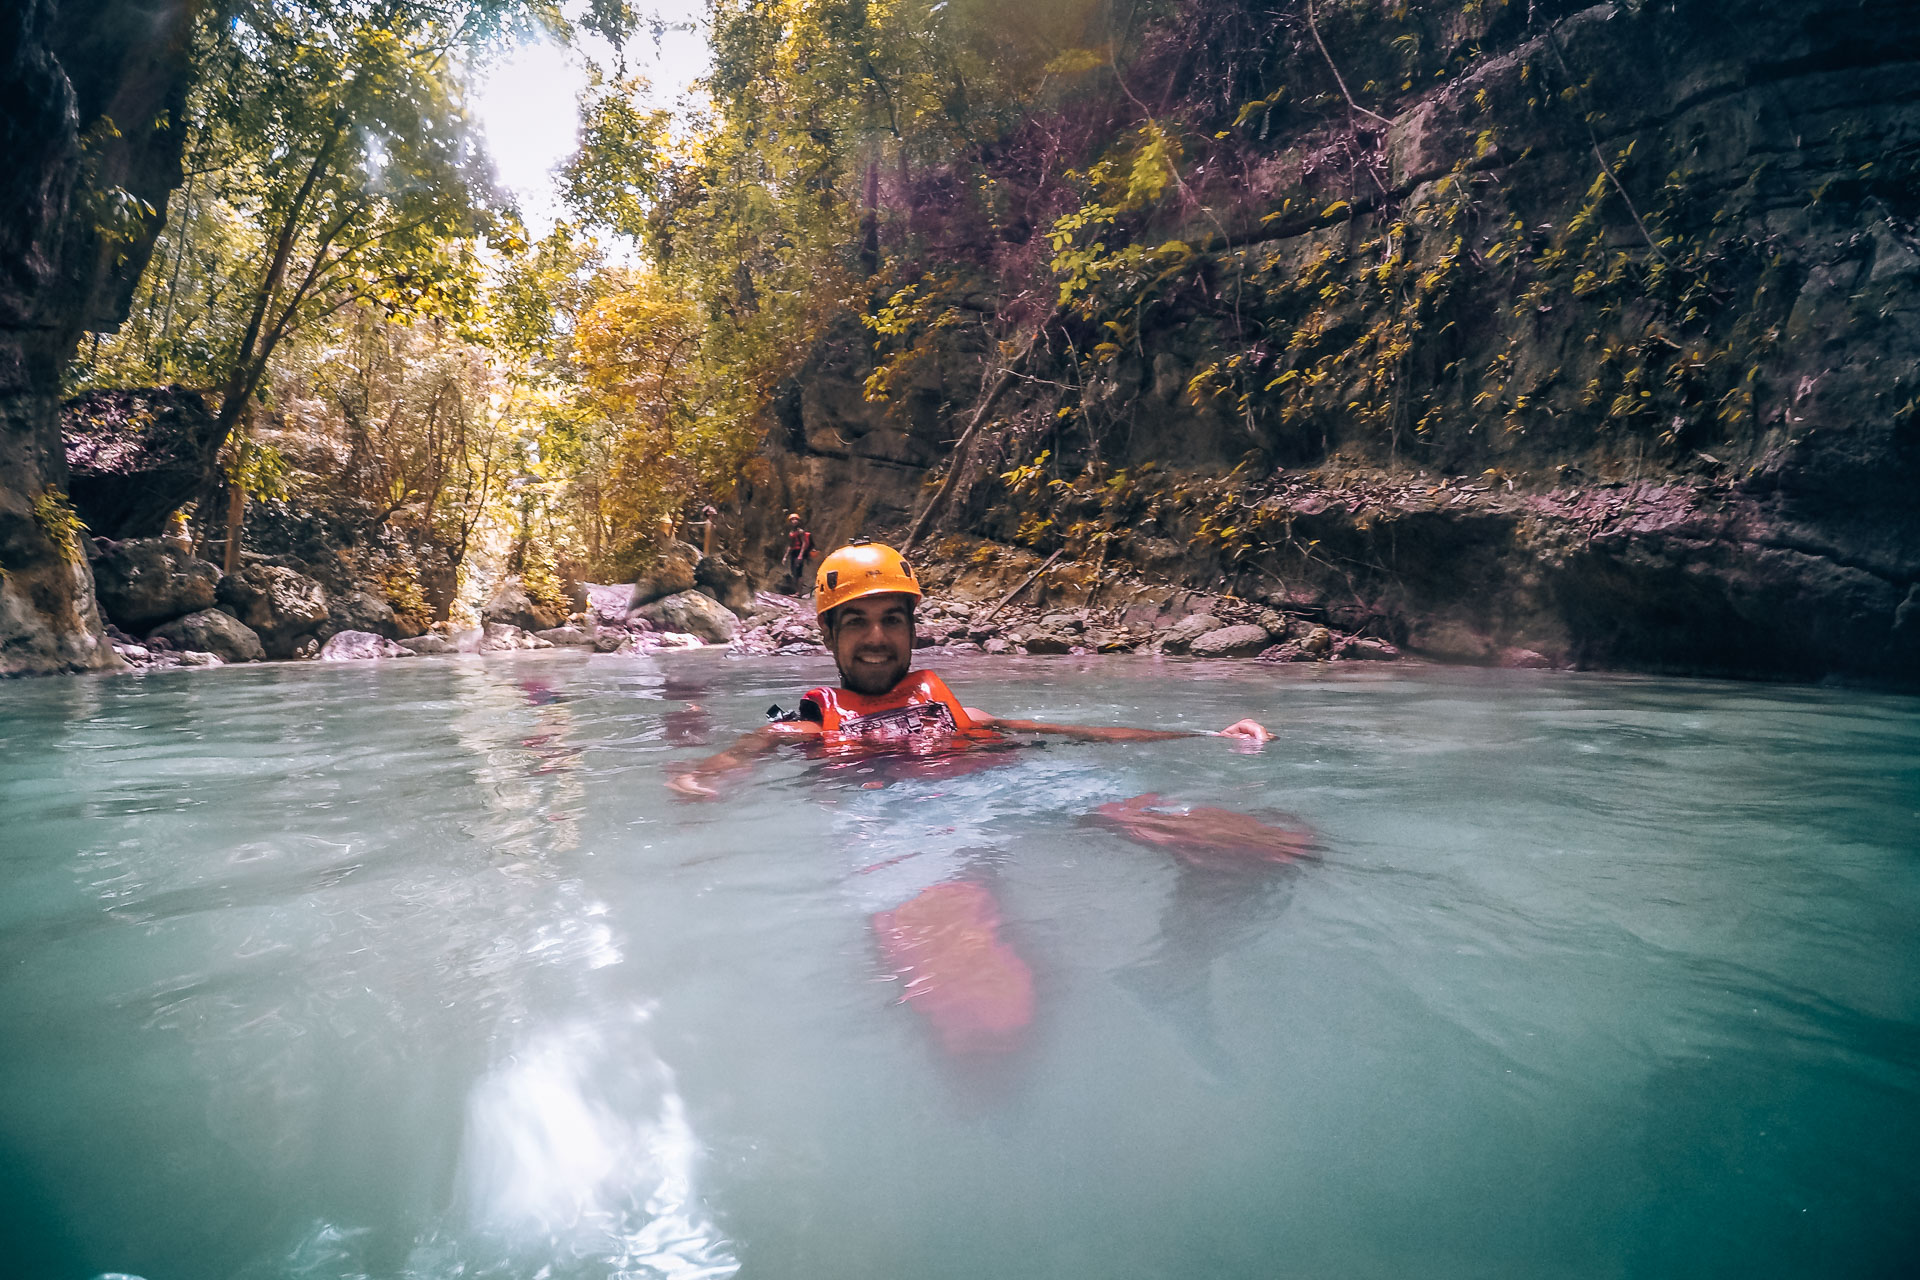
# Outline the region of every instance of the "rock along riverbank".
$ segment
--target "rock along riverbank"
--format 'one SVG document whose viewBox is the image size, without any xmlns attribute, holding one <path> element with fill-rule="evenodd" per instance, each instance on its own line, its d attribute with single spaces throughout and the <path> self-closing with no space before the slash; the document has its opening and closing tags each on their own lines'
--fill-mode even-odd
<svg viewBox="0 0 1920 1280">
<path fill-rule="evenodd" d="M 820 655 L 826 652 L 810 599 L 763 591 L 751 596 L 740 617 L 701 592 L 678 593 L 635 607 L 633 585 L 584 584 L 587 606 L 556 627 L 532 629 L 497 620 L 469 628 L 443 627 L 398 639 L 351 627 L 335 631 L 315 648 L 269 655 L 246 625 L 219 609 L 202 610 L 165 624 L 143 640 L 110 625 L 109 636 L 128 666 L 137 670 L 215 666 L 248 661 L 352 661 L 569 649 L 604 654 L 634 654 L 711 647 L 749 655 Z M 918 613 L 916 647 L 950 654 L 1029 655 L 1145 654 L 1289 662 L 1393 661 L 1401 657 L 1401 649 L 1378 637 L 1256 602 L 1220 597 L 1174 598 L 1178 617 L 1169 614 L 1167 599 L 1146 607 L 1053 609 L 957 597 L 928 599 Z M 1550 666 L 1541 655 L 1521 650 L 1500 655 L 1501 666 Z M 661 620 L 685 623 L 686 630 L 657 625 Z"/>
</svg>

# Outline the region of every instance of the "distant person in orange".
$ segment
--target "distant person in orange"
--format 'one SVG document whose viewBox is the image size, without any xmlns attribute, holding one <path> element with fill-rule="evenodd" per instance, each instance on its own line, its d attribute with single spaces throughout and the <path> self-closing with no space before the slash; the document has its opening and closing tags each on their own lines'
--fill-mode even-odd
<svg viewBox="0 0 1920 1280">
<path fill-rule="evenodd" d="M 786 571 L 793 583 L 796 593 L 804 592 L 805 588 L 807 562 L 815 552 L 813 537 L 810 532 L 804 528 L 801 516 L 794 512 L 787 518 L 788 532 L 788 544 L 784 559 Z"/>
<path fill-rule="evenodd" d="M 724 781 L 785 741 L 805 745 L 831 759 L 887 761 L 889 775 L 946 778 L 1007 760 L 1006 754 L 989 749 L 1009 732 L 1055 734 L 1090 741 L 1148 741 L 1198 736 L 1194 732 L 1068 725 L 998 717 L 961 704 L 936 673 L 911 670 L 915 608 L 923 594 L 912 569 L 897 550 L 862 538 L 825 557 L 816 577 L 815 608 L 841 680 L 837 688 L 821 686 L 804 693 L 798 710 L 738 739 L 730 748 L 677 772 L 668 783 L 681 797 L 716 799 Z M 999 936 L 999 908 L 989 888 L 975 879 L 943 873 L 937 883 L 921 884 L 910 899 L 873 915 L 872 926 L 881 951 L 904 984 L 904 998 L 916 1004 L 949 1050 L 960 1052 L 1001 1051 L 1016 1042 L 1032 1019 L 1033 981 L 1026 963 Z M 1244 718 L 1215 735 L 1261 744 L 1273 736 L 1261 724 Z M 915 857 L 922 851 L 911 850 L 865 870 L 873 873 Z M 1158 813 L 1138 819 L 1177 826 L 1180 815 Z M 937 857 L 919 865 L 939 868 Z"/>
</svg>

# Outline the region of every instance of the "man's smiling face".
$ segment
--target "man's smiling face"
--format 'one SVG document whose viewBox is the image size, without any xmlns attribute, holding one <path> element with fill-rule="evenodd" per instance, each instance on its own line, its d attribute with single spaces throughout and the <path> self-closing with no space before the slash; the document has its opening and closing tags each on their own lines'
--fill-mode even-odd
<svg viewBox="0 0 1920 1280">
<path fill-rule="evenodd" d="M 889 692 L 909 671 L 914 636 L 913 597 L 904 593 L 885 593 L 856 598 L 833 609 L 832 628 L 826 635 L 846 690 L 872 697 Z"/>
</svg>

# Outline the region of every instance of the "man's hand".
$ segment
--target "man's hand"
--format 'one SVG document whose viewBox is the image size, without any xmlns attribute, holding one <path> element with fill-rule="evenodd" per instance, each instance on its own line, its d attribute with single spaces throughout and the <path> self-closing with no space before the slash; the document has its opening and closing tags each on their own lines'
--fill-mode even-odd
<svg viewBox="0 0 1920 1280">
<path fill-rule="evenodd" d="M 819 724 L 807 722 L 777 722 L 744 734 L 725 750 L 694 763 L 680 765 L 667 777 L 666 786 L 680 799 L 705 801 L 719 798 L 721 784 L 731 775 L 748 767 L 782 740 L 817 735 L 821 732 Z"/>
<path fill-rule="evenodd" d="M 700 776 L 696 770 L 688 769 L 669 775 L 666 785 L 678 798 L 690 800 L 710 800 L 718 797 L 718 790 Z"/>
<path fill-rule="evenodd" d="M 1271 740 L 1274 735 L 1257 721 L 1247 718 L 1238 721 L 1219 732 L 1218 736 L 1235 738 L 1257 744 L 1262 744 Z"/>
</svg>

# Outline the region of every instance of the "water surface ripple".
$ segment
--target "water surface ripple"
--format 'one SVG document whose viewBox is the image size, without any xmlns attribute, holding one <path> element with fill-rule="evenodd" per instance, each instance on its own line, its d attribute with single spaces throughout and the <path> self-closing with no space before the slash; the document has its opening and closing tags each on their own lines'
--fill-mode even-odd
<svg viewBox="0 0 1920 1280">
<path fill-rule="evenodd" d="M 1118 746 L 1048 741 L 963 777 L 927 778 L 781 755 L 721 804 L 670 801 L 665 768 L 712 750 L 828 674 L 815 659 L 555 655 L 190 671 L 0 684 L 0 1272 L 28 1280 L 383 1277 L 882 1278 L 1895 1276 L 1910 1274 L 1920 1235 L 1920 701 L 1871 693 L 1632 677 L 1070 659 L 942 664 L 967 702 L 1038 719 L 1210 728 L 1253 714 L 1280 731 L 1259 753 L 1209 739 Z M 886 968 L 873 920 L 928 887 L 961 880 L 985 890 L 1034 986 L 1033 1024 L 1007 1053 L 954 1057 Z M 1296 815 L 1318 829 L 1323 857 L 1257 877 L 1206 872 L 1081 820 L 1098 805 L 1151 790 L 1173 803 Z"/>
</svg>

